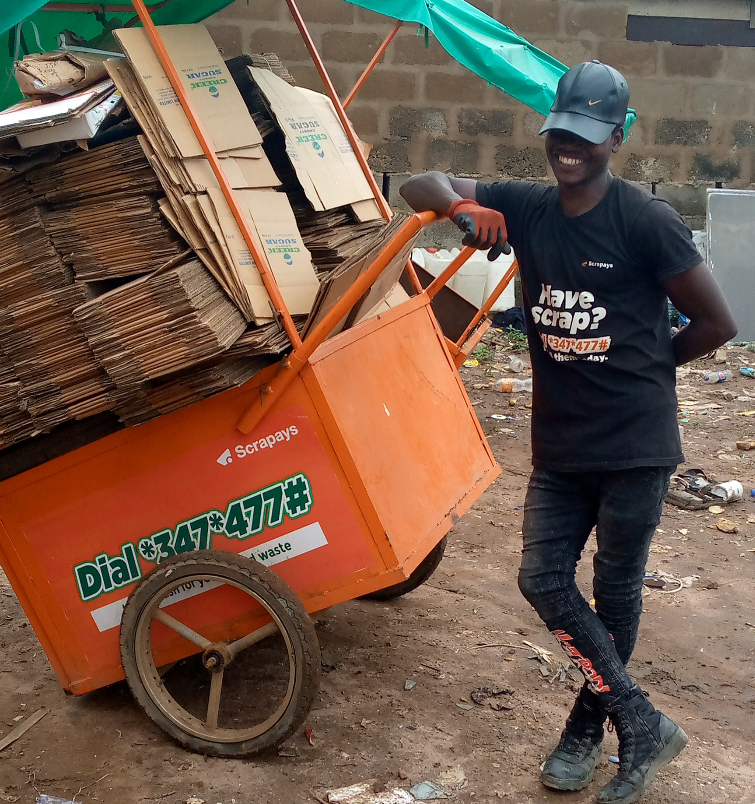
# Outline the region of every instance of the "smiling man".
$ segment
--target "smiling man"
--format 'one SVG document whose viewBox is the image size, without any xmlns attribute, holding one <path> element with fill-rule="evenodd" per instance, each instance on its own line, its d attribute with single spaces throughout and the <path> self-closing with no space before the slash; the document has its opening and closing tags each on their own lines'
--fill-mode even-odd
<svg viewBox="0 0 755 804">
<path fill-rule="evenodd" d="M 534 382 L 532 425 L 533 470 L 525 502 L 520 589 L 586 679 L 555 750 L 544 763 L 541 779 L 547 787 L 579 791 L 589 783 L 602 749 L 604 721 L 609 716 L 619 737 L 619 772 L 598 794 L 598 802 L 632 804 L 648 788 L 660 767 L 671 760 L 687 745 L 685 732 L 653 706 L 625 669 L 636 642 L 642 606 L 642 586 L 650 544 L 659 520 L 671 473 L 683 459 L 676 415 L 675 367 L 711 351 L 737 334 L 729 308 L 678 213 L 664 201 L 610 173 L 608 160 L 622 147 L 629 94 L 624 76 L 605 64 L 591 62 L 575 66 L 562 76 L 552 110 L 542 129 L 546 152 L 558 186 L 519 181 L 488 184 L 431 172 L 407 180 L 400 193 L 416 211 L 432 210 L 451 219 L 465 232 L 464 243 L 488 251 L 492 260 L 511 242 L 519 260 Z M 595 612 L 574 583 L 577 562 L 593 528 L 597 538 L 593 583 Z M 668 298 L 692 322 L 672 339 L 667 308 Z"/>
</svg>

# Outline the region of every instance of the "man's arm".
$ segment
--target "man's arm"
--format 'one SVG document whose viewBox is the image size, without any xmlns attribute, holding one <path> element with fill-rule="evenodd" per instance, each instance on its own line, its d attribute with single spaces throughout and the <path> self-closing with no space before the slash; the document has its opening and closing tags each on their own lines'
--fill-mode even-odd
<svg viewBox="0 0 755 804">
<path fill-rule="evenodd" d="M 447 217 L 464 232 L 463 245 L 483 250 L 489 250 L 487 257 L 491 262 L 496 259 L 503 253 L 510 253 L 511 249 L 507 242 L 507 231 L 504 217 L 500 212 L 477 204 L 476 199 L 477 182 L 472 179 L 451 178 L 442 173 L 434 171 L 412 177 L 401 186 L 400 194 L 416 212 L 432 211 L 440 216 Z"/>
<path fill-rule="evenodd" d="M 737 328 L 727 301 L 707 266 L 702 262 L 694 268 L 666 279 L 662 283 L 669 298 L 679 312 L 690 319 L 690 323 L 675 336 L 672 341 L 677 366 L 707 354 L 736 336 Z"/>
<path fill-rule="evenodd" d="M 432 171 L 414 176 L 405 182 L 400 189 L 400 193 L 412 209 L 418 212 L 432 211 L 441 216 L 447 216 L 449 208 L 453 203 L 461 199 L 476 200 L 476 183 L 475 179 L 453 178 L 436 171 Z"/>
</svg>

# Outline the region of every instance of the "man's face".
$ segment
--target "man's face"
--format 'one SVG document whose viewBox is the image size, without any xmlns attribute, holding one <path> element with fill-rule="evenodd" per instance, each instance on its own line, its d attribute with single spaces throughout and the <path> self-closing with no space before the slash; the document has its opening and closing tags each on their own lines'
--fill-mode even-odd
<svg viewBox="0 0 755 804">
<path fill-rule="evenodd" d="M 545 140 L 546 154 L 559 185 L 574 187 L 586 184 L 602 175 L 607 169 L 611 154 L 618 151 L 623 141 L 623 129 L 619 128 L 613 132 L 605 142 L 596 145 L 568 131 L 557 129 L 547 132 Z"/>
</svg>

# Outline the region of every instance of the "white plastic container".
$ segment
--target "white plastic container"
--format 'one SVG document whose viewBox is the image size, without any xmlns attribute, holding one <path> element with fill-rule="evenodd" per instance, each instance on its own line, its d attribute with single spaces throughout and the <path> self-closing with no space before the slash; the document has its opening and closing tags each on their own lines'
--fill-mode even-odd
<svg viewBox="0 0 755 804">
<path fill-rule="evenodd" d="M 493 262 L 487 261 L 487 252 L 475 251 L 447 285 L 479 309 L 486 301 L 515 259 L 513 252 L 508 255 L 503 254 Z M 436 277 L 460 254 L 460 249 L 443 249 L 433 252 L 423 249 L 413 249 L 412 260 Z M 508 286 L 493 306 L 491 312 L 505 311 L 515 306 L 514 293 L 514 279 Z"/>
</svg>

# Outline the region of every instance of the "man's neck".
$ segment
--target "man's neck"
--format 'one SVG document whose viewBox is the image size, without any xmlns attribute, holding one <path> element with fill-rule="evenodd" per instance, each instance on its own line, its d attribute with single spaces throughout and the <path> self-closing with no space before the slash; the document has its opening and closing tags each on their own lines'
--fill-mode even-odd
<svg viewBox="0 0 755 804">
<path fill-rule="evenodd" d="M 607 193 L 612 179 L 611 174 L 607 169 L 604 174 L 586 184 L 571 187 L 559 184 L 558 189 L 559 202 L 564 213 L 567 217 L 577 217 L 588 212 L 600 203 Z"/>
</svg>

